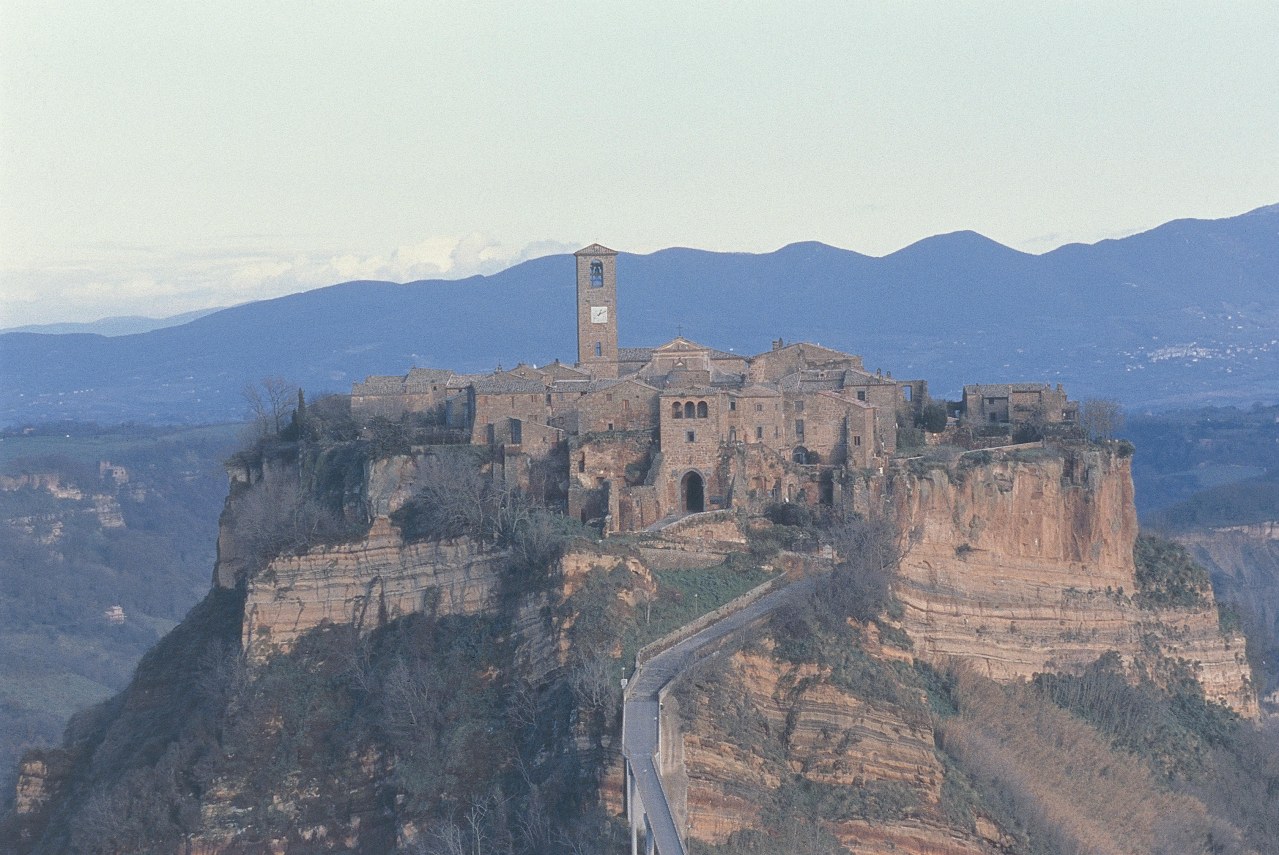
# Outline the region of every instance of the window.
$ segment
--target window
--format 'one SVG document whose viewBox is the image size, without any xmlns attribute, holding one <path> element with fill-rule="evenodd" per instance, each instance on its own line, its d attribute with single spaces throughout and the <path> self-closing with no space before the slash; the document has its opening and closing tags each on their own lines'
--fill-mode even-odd
<svg viewBox="0 0 1279 855">
<path fill-rule="evenodd" d="M 697 403 L 696 409 L 698 418 L 708 418 L 708 405 L 704 400 Z"/>
<path fill-rule="evenodd" d="M 803 439 L 805 431 L 805 424 L 803 419 L 795 419 L 795 433 L 798 439 Z"/>
<path fill-rule="evenodd" d="M 602 356 L 602 346 L 600 342 L 596 342 L 594 345 L 594 354 L 597 358 Z"/>
<path fill-rule="evenodd" d="M 612 422 L 608 422 L 607 425 L 607 430 L 611 432 L 612 431 L 614 430 L 614 423 Z"/>
<path fill-rule="evenodd" d="M 737 401 L 734 399 L 730 399 L 729 403 L 729 407 L 730 411 L 736 411 L 737 407 Z"/>
<path fill-rule="evenodd" d="M 764 426 L 756 426 L 756 440 L 763 440 L 764 436 Z"/>
<path fill-rule="evenodd" d="M 522 444 L 522 420 L 518 419 L 511 419 L 511 443 L 517 445 Z"/>
<path fill-rule="evenodd" d="M 728 441 L 731 443 L 735 443 L 737 440 L 737 435 L 735 427 L 731 427 L 729 431 Z"/>
<path fill-rule="evenodd" d="M 866 390 L 857 390 L 857 400 L 862 401 L 866 401 Z"/>
<path fill-rule="evenodd" d="M 552 404 L 552 394 L 548 392 L 545 396 L 545 402 L 548 406 Z"/>
<path fill-rule="evenodd" d="M 579 458 L 578 463 L 578 472 L 583 473 L 586 471 L 586 457 L 585 453 L 582 453 Z"/>
<path fill-rule="evenodd" d="M 804 412 L 804 403 L 801 399 L 794 402 L 794 411 L 798 413 L 799 412 Z"/>
<path fill-rule="evenodd" d="M 590 263 L 590 288 L 599 288 L 603 287 L 603 266 L 602 261 L 595 260 Z"/>
<path fill-rule="evenodd" d="M 681 419 L 683 415 L 683 409 L 680 402 L 672 402 L 672 417 L 675 419 Z"/>
<path fill-rule="evenodd" d="M 696 441 L 695 431 L 690 430 L 686 432 L 686 442 L 692 443 Z"/>
<path fill-rule="evenodd" d="M 691 419 L 696 417 L 696 410 L 695 405 L 692 401 L 684 403 L 684 417 Z"/>
<path fill-rule="evenodd" d="M 911 386 L 905 385 L 901 387 L 902 389 L 903 397 L 905 401 L 911 401 L 912 399 L 913 390 Z"/>
<path fill-rule="evenodd" d="M 613 397 L 612 393 L 606 393 L 606 400 L 607 402 L 611 402 L 613 401 Z"/>
<path fill-rule="evenodd" d="M 755 411 L 758 412 L 762 412 L 764 408 L 762 403 L 756 403 L 755 406 Z"/>
<path fill-rule="evenodd" d="M 860 435 L 854 435 L 852 438 L 852 442 L 855 447 L 859 447 L 861 444 L 861 439 Z"/>
</svg>

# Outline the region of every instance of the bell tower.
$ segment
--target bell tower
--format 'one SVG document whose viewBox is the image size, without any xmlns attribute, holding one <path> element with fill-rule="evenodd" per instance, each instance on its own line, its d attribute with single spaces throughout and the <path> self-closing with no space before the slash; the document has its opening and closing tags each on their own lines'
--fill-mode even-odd
<svg viewBox="0 0 1279 855">
<path fill-rule="evenodd" d="M 618 372 L 616 273 L 616 252 L 598 244 L 593 244 L 576 252 L 578 359 L 578 366 L 597 378 L 617 378 Z"/>
</svg>

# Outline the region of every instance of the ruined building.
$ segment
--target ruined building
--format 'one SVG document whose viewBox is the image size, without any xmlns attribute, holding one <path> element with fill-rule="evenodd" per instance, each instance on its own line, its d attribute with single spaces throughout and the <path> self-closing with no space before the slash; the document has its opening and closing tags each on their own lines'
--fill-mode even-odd
<svg viewBox="0 0 1279 855">
<path fill-rule="evenodd" d="M 812 344 L 775 342 L 770 350 L 750 357 L 717 350 L 681 337 L 652 348 L 619 348 L 617 252 L 595 243 L 576 253 L 578 364 L 523 365 L 478 376 L 417 367 L 402 377 L 370 377 L 352 388 L 352 409 L 357 415 L 396 417 L 405 412 L 438 412 L 447 426 L 470 436 L 471 443 L 491 446 L 508 479 L 526 477 L 532 463 L 567 453 L 570 514 L 585 520 L 604 518 L 607 531 L 637 531 L 673 514 L 739 507 L 755 509 L 771 501 L 834 503 L 858 470 L 877 470 L 895 450 L 899 416 L 913 417 L 928 399 L 924 381 L 905 381 L 865 370 L 861 357 Z M 968 387 L 984 407 L 1003 408 L 978 417 L 1014 420 L 1027 406 L 1061 419 L 1073 407 L 1058 386 Z"/>
</svg>

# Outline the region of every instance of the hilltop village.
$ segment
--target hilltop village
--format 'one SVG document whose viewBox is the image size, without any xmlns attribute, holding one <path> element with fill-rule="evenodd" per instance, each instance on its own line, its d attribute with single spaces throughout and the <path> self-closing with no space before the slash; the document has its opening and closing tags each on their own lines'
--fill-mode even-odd
<svg viewBox="0 0 1279 855">
<path fill-rule="evenodd" d="M 775 341 L 769 351 L 749 357 L 710 348 L 680 336 L 652 349 L 618 347 L 617 253 L 596 243 L 576 252 L 578 364 L 523 365 L 486 374 L 461 374 L 441 369 L 415 368 L 405 376 L 372 376 L 352 388 L 351 409 L 356 416 L 396 418 L 407 412 L 436 413 L 448 427 L 469 433 L 470 443 L 492 447 L 506 479 L 527 480 L 531 465 L 567 453 L 569 514 L 582 520 L 603 519 L 607 532 L 639 531 L 669 516 L 736 507 L 757 509 L 770 502 L 836 503 L 853 472 L 880 469 L 897 449 L 899 424 L 914 424 L 929 401 L 926 382 L 866 370 L 861 357 L 813 344 Z M 949 407 L 948 425 L 1076 422 L 1078 409 L 1061 388 L 1040 384 L 965 386 L 963 400 Z"/>
</svg>

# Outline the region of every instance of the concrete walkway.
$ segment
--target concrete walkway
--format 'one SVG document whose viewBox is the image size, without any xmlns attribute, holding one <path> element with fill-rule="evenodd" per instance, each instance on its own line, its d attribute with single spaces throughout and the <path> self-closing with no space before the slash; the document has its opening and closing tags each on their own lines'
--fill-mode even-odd
<svg viewBox="0 0 1279 855">
<path fill-rule="evenodd" d="M 658 752 L 661 710 L 657 694 L 674 678 L 713 650 L 716 644 L 734 633 L 763 619 L 782 606 L 802 600 L 816 589 L 817 577 L 808 577 L 772 592 L 656 655 L 638 668 L 628 684 L 623 710 L 623 749 L 652 835 L 648 849 L 662 855 L 685 855 L 683 835 L 677 827 L 655 759 Z"/>
</svg>

